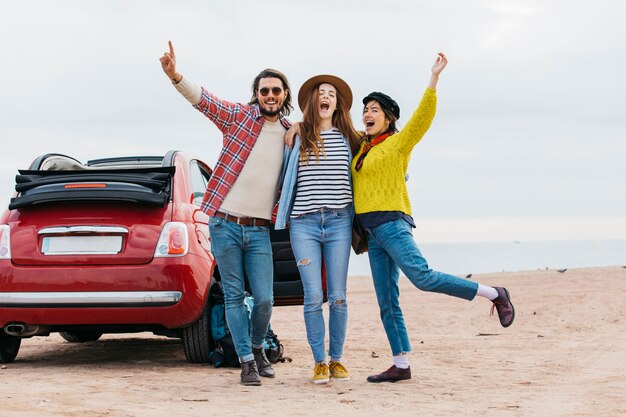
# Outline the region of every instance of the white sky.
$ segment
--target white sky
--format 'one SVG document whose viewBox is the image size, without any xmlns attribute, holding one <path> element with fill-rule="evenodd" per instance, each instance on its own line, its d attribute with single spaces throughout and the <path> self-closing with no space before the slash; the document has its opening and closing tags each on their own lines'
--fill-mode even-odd
<svg viewBox="0 0 626 417">
<path fill-rule="evenodd" d="M 626 33 L 623 22 L 626 6 L 623 1 L 470 1 L 362 0 L 282 1 L 11 1 L 0 0 L 0 189 L 2 205 L 8 204 L 17 169 L 26 168 L 35 157 L 52 151 L 83 159 L 134 154 L 162 154 L 171 149 L 182 149 L 214 165 L 222 141 L 218 130 L 180 97 L 163 74 L 158 60 L 172 38 L 177 52 L 179 70 L 189 78 L 225 99 L 248 102 L 252 78 L 265 66 L 285 71 L 295 92 L 311 76 L 323 72 L 339 75 L 351 85 L 356 100 L 352 112 L 356 127 L 362 127 L 360 99 L 373 90 L 386 92 L 397 100 L 402 110 L 401 127 L 421 99 L 437 51 L 444 51 L 451 61 L 438 82 L 439 107 L 433 126 L 413 152 L 409 188 L 420 241 L 537 240 L 626 238 L 626 81 Z M 297 110 L 291 120 L 300 120 Z"/>
</svg>

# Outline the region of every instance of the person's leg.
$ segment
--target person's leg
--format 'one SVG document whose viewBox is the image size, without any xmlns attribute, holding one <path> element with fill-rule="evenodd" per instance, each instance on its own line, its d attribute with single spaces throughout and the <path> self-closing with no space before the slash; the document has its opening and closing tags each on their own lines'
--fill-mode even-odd
<svg viewBox="0 0 626 417">
<path fill-rule="evenodd" d="M 441 293 L 472 301 L 476 295 L 484 296 L 493 302 L 492 311 L 496 308 L 502 326 L 507 327 L 512 324 L 515 314 L 508 291 L 504 288 L 498 287 L 483 287 L 481 292 L 478 283 L 441 272 L 432 270 L 423 257 L 412 235 L 412 228 L 407 222 L 401 219 L 378 226 L 372 232 L 377 235 L 379 242 L 399 266 L 402 271 L 417 288 L 426 291 Z M 497 297 L 493 298 L 495 290 Z"/>
<path fill-rule="evenodd" d="M 468 300 L 472 300 L 477 295 L 478 283 L 431 269 L 422 255 L 412 235 L 412 227 L 405 221 L 401 219 L 386 223 L 374 228 L 372 232 L 376 237 L 378 244 L 381 245 L 410 281 L 418 288 L 424 291 L 441 293 Z"/>
<path fill-rule="evenodd" d="M 340 363 L 343 353 L 343 347 L 345 340 L 348 315 L 348 305 L 346 295 L 348 268 L 351 246 L 352 210 L 351 206 L 341 210 L 324 212 L 322 228 L 323 256 L 326 269 L 326 280 L 329 309 L 329 352 L 331 361 Z"/>
<path fill-rule="evenodd" d="M 254 306 L 251 316 L 251 341 L 252 351 L 260 375 L 266 377 L 275 377 L 275 372 L 265 354 L 263 347 L 264 340 L 268 332 L 272 313 L 273 297 L 273 261 L 271 245 L 269 234 L 269 227 L 247 226 L 243 228 L 244 260 L 244 265 L 254 300 Z"/>
<path fill-rule="evenodd" d="M 320 213 L 316 212 L 291 219 L 290 226 L 290 235 L 291 243 L 303 286 L 304 292 L 304 317 L 308 343 L 311 348 L 315 362 L 318 363 L 326 361 L 325 344 L 325 326 L 322 307 L 323 303 L 323 293 L 321 276 L 322 268 Z"/>
<path fill-rule="evenodd" d="M 212 248 L 212 252 L 219 267 L 224 296 L 226 319 L 237 353 L 242 364 L 241 383 L 247 385 L 260 385 L 260 379 L 256 363 L 251 349 L 248 322 L 248 314 L 244 303 L 245 293 L 243 257 L 243 243 L 242 226 L 217 218 L 211 218 L 209 224 Z"/>
<path fill-rule="evenodd" d="M 307 338 L 314 358 L 313 383 L 318 384 L 324 384 L 329 382 L 329 369 L 326 363 L 325 342 L 325 326 L 322 307 L 323 303 L 321 242 L 320 211 L 291 219 L 290 228 L 290 234 L 291 244 L 300 274 L 304 292 L 304 316 Z"/>
<path fill-rule="evenodd" d="M 399 289 L 398 284 L 399 274 L 399 270 L 397 265 L 385 250 L 378 242 L 375 236 L 370 232 L 368 239 L 368 254 L 374 287 L 380 311 L 380 315 L 392 352 L 393 356 L 412 351 L 401 308 L 399 302 Z"/>
<path fill-rule="evenodd" d="M 346 333 L 348 314 L 348 306 L 346 294 L 348 267 L 350 255 L 352 235 L 352 224 L 353 210 L 351 205 L 343 209 L 325 212 L 323 227 L 323 256 L 326 269 L 326 280 L 329 309 L 329 353 L 330 357 L 329 368 L 330 374 L 333 379 L 345 381 L 350 379 L 348 370 L 341 362 Z"/>
<path fill-rule="evenodd" d="M 250 338 L 248 330 L 248 316 L 244 302 L 245 294 L 243 256 L 242 226 L 217 218 L 211 218 L 209 227 L 213 254 L 219 267 L 224 294 L 226 319 L 238 356 L 242 362 L 253 359 L 250 344 Z"/>
<path fill-rule="evenodd" d="M 399 290 L 398 286 L 399 268 L 387 253 L 370 231 L 368 238 L 368 253 L 377 300 L 379 305 L 381 318 L 394 358 L 394 365 L 382 373 L 369 376 L 366 381 L 374 383 L 389 382 L 394 382 L 411 378 L 411 372 L 406 354 L 412 350 L 399 302 Z M 396 364 L 396 358 L 401 358 L 406 361 L 406 368 L 399 368 Z"/>
<path fill-rule="evenodd" d="M 273 299 L 273 261 L 271 243 L 269 233 L 269 227 L 247 226 L 244 229 L 244 263 L 246 273 L 254 299 L 254 306 L 251 319 L 252 324 L 251 335 L 251 343 L 253 347 L 262 347 L 269 328 L 270 321 L 272 313 Z"/>
</svg>

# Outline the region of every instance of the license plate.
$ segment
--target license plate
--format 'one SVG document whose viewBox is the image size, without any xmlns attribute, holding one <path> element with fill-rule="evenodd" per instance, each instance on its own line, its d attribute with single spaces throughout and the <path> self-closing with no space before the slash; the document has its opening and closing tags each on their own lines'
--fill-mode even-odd
<svg viewBox="0 0 626 417">
<path fill-rule="evenodd" d="M 120 252 L 122 247 L 122 236 L 54 236 L 43 238 L 42 247 L 42 253 L 46 255 L 73 255 L 78 254 L 82 255 L 89 254 L 116 254 Z"/>
</svg>

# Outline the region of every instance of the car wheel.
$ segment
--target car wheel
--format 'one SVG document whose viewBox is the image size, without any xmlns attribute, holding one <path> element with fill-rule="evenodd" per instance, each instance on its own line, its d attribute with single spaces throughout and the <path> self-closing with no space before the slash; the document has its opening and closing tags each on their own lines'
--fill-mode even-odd
<svg viewBox="0 0 626 417">
<path fill-rule="evenodd" d="M 215 348 L 215 344 L 211 336 L 211 306 L 207 295 L 207 301 L 200 317 L 196 322 L 182 329 L 181 335 L 185 354 L 187 361 L 191 363 L 210 363 L 209 357 L 211 353 Z"/>
<path fill-rule="evenodd" d="M 75 331 L 73 332 L 60 332 L 61 337 L 68 342 L 73 343 L 81 343 L 95 341 L 99 339 L 103 334 L 99 332 L 79 331 Z"/>
<path fill-rule="evenodd" d="M 0 363 L 9 363 L 13 361 L 17 355 L 21 344 L 21 338 L 13 336 L 7 334 L 0 328 Z"/>
</svg>

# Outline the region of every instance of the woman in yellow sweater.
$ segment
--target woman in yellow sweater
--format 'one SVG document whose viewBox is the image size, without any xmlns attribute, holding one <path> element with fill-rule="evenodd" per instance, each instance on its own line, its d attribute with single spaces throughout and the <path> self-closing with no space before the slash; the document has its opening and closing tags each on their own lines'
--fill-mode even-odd
<svg viewBox="0 0 626 417">
<path fill-rule="evenodd" d="M 437 98 L 435 90 L 439 76 L 447 64 L 447 58 L 440 52 L 433 66 L 431 79 L 418 107 L 404 128 L 398 132 L 396 122 L 400 116 L 400 109 L 396 102 L 386 94 L 375 91 L 364 98 L 363 120 L 366 136 L 352 162 L 352 170 L 354 201 L 356 215 L 368 232 L 369 260 L 381 318 L 393 353 L 394 365 L 382 373 L 368 377 L 369 382 L 392 382 L 412 378 L 407 354 L 411 348 L 399 300 L 399 269 L 403 272 L 416 287 L 422 290 L 441 293 L 469 300 L 481 295 L 492 301 L 503 327 L 508 327 L 514 320 L 514 310 L 507 289 L 499 287 L 491 287 L 430 269 L 413 238 L 412 229 L 415 225 L 411 215 L 411 209 L 405 181 L 408 164 L 413 147 L 420 141 L 430 126 L 435 114 Z"/>
</svg>

